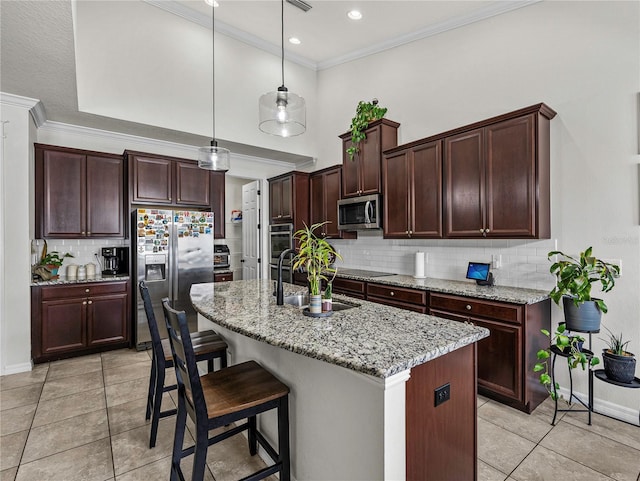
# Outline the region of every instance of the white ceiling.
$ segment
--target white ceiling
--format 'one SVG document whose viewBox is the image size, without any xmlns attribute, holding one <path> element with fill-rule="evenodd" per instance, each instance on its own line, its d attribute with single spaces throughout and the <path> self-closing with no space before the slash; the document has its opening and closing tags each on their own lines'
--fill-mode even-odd
<svg viewBox="0 0 640 481">
<path fill-rule="evenodd" d="M 538 0 L 512 1 L 441 1 L 361 0 L 307 0 L 313 7 L 306 13 L 285 2 L 285 38 L 295 35 L 304 42 L 297 46 L 286 43 L 286 58 L 312 69 L 322 69 L 421 38 L 436 34 L 537 2 Z M 200 145 L 209 141 L 201 136 L 82 112 L 78 110 L 74 37 L 73 3 L 69 0 L 43 1 L 1 1 L 0 90 L 7 93 L 39 99 L 44 103 L 47 119 L 70 124 L 177 142 L 188 145 Z M 220 5 L 215 11 L 217 31 L 280 56 L 280 2 L 276 0 L 219 0 Z M 176 22 L 186 18 L 196 24 L 211 27 L 211 8 L 202 0 L 127 0 L 142 1 L 177 15 Z M 289 154 L 236 145 L 233 151 L 285 160 Z M 346 12 L 357 7 L 363 14 L 363 19 L 357 22 L 347 19 Z M 289 155 L 291 162 L 308 161 L 306 157 L 301 160 Z"/>
</svg>

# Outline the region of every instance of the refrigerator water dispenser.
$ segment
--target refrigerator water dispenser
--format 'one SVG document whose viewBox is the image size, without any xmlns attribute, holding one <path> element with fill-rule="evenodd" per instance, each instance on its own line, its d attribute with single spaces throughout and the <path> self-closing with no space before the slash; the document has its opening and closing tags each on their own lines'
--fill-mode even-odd
<svg viewBox="0 0 640 481">
<path fill-rule="evenodd" d="M 166 255 L 146 255 L 145 258 L 145 281 L 161 281 L 166 279 Z"/>
</svg>

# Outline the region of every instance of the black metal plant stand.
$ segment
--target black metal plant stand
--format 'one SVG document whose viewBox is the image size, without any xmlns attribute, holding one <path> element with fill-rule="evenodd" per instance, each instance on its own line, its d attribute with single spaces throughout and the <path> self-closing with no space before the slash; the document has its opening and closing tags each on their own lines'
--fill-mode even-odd
<svg viewBox="0 0 640 481">
<path fill-rule="evenodd" d="M 588 394 L 587 405 L 581 399 L 574 395 L 573 390 L 572 368 L 569 365 L 569 361 L 570 353 L 566 353 L 553 344 L 550 349 L 553 355 L 551 373 L 555 406 L 553 419 L 551 424 L 554 425 L 558 412 L 588 412 L 588 425 L 592 424 L 591 416 L 593 411 L 593 371 L 591 367 L 591 360 L 594 354 L 591 350 L 583 348 L 582 351 L 586 355 L 588 363 Z M 557 392 L 555 380 L 555 364 L 557 355 L 567 359 L 567 363 L 570 382 L 570 393 L 568 401 L 570 405 L 573 398 L 587 409 L 559 409 Z M 588 333 L 588 337 L 589 349 L 591 346 L 592 339 L 591 337 L 593 332 L 600 332 L 598 331 L 577 331 L 575 332 Z"/>
</svg>

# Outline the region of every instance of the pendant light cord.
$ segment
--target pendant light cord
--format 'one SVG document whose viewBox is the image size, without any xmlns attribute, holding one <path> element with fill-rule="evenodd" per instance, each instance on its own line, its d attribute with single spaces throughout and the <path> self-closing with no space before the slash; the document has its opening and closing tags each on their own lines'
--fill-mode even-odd
<svg viewBox="0 0 640 481">
<path fill-rule="evenodd" d="M 217 143 L 215 133 L 215 125 L 216 121 L 215 116 L 215 12 L 215 8 L 213 3 L 211 7 L 212 9 L 212 138 L 211 145 L 216 147 Z"/>
<path fill-rule="evenodd" d="M 284 0 L 281 0 L 281 70 L 282 82 L 282 86 L 283 88 L 285 84 L 284 79 Z"/>
</svg>

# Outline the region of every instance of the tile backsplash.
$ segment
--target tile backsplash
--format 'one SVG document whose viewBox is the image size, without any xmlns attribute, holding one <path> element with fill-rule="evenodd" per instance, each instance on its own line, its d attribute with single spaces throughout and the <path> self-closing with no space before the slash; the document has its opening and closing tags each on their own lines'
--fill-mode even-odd
<svg viewBox="0 0 640 481">
<path fill-rule="evenodd" d="M 98 272 L 103 269 L 99 265 L 95 255 L 97 253 L 100 263 L 104 262 L 101 253 L 102 247 L 129 247 L 129 240 L 115 239 L 52 239 L 47 241 L 47 252 L 56 251 L 62 255 L 66 253 L 71 253 L 74 257 L 64 259 L 61 273 L 64 273 L 65 266 L 72 264 L 79 265 L 85 265 L 89 263 L 96 264 Z M 38 262 L 44 245 L 44 240 L 40 239 L 32 239 L 31 259 L 31 263 L 34 264 Z"/>
<path fill-rule="evenodd" d="M 425 252 L 425 273 L 427 277 L 458 280 L 465 280 L 468 261 L 485 262 L 491 263 L 493 256 L 499 256 L 501 267 L 492 269 L 497 285 L 509 286 L 550 290 L 555 284 L 553 276 L 549 273 L 550 263 L 546 256 L 549 251 L 557 249 L 557 239 L 535 240 L 457 239 L 425 240 L 383 239 L 382 231 L 358 231 L 358 240 L 335 240 L 329 241 L 344 259 L 337 261 L 337 266 L 380 271 L 408 275 L 415 275 L 415 252 Z"/>
</svg>

